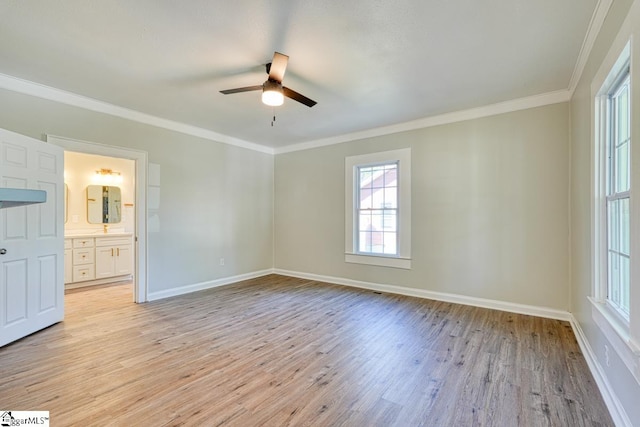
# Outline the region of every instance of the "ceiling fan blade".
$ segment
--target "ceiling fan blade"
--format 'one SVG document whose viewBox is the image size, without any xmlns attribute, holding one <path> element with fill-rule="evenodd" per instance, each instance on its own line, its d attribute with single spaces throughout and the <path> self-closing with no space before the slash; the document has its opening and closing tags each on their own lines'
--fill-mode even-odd
<svg viewBox="0 0 640 427">
<path fill-rule="evenodd" d="M 250 91 L 261 90 L 262 90 L 263 86 L 261 85 L 257 85 L 255 86 L 251 86 L 239 88 L 224 90 L 220 91 L 221 93 L 226 95 L 231 94 Z"/>
<path fill-rule="evenodd" d="M 303 95 L 288 88 L 284 87 L 283 88 L 283 92 L 284 96 L 299 102 L 309 107 L 312 107 L 318 103 Z"/>
<path fill-rule="evenodd" d="M 269 79 L 282 83 L 282 82 L 286 69 L 289 58 L 289 56 L 282 54 L 278 52 L 274 52 L 273 60 L 272 60 L 269 72 Z"/>
</svg>

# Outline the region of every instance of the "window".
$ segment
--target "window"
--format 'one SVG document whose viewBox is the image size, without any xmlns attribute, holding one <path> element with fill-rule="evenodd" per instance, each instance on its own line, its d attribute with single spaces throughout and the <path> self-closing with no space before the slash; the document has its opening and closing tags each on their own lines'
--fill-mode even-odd
<svg viewBox="0 0 640 427">
<path fill-rule="evenodd" d="M 357 156 L 347 157 L 345 163 L 345 225 L 346 233 L 345 242 L 346 262 L 410 269 L 411 221 L 410 148 L 390 151 Z"/>
<path fill-rule="evenodd" d="M 394 162 L 365 166 L 357 166 L 356 207 L 356 217 L 358 234 L 356 233 L 358 253 L 365 254 L 381 254 L 398 256 L 397 242 L 398 238 L 397 229 L 397 222 L 398 202 L 397 191 L 398 181 L 397 177 L 398 167 L 398 162 Z"/>
<path fill-rule="evenodd" d="M 630 198 L 630 87 L 629 68 L 627 64 L 608 92 L 605 129 L 606 129 L 606 173 L 607 255 L 607 301 L 624 319 L 629 320 L 630 270 L 630 218 L 629 214 Z"/>
<path fill-rule="evenodd" d="M 631 199 L 631 191 L 640 177 L 640 170 L 631 166 L 639 160 L 640 151 L 630 149 L 634 138 L 631 132 L 634 117 L 631 92 L 632 78 L 630 72 L 631 46 L 628 42 L 618 55 L 609 54 L 592 82 L 592 91 L 594 102 L 592 159 L 593 196 L 592 203 L 592 265 L 593 295 L 589 299 L 592 304 L 592 316 L 595 323 L 607 339 L 612 348 L 640 384 L 640 323 L 633 320 L 638 316 L 640 307 L 640 293 L 636 292 L 640 278 L 640 263 L 637 255 L 640 251 L 640 231 L 637 223 L 632 219 L 638 217 L 636 202 Z"/>
</svg>

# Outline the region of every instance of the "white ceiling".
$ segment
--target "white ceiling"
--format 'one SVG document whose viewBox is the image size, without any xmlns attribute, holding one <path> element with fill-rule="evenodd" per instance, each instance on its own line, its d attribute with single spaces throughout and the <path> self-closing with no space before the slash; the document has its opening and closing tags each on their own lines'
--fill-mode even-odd
<svg viewBox="0 0 640 427">
<path fill-rule="evenodd" d="M 394 1 L 372 0 L 237 0 L 233 1 L 193 0 L 3 0 L 0 4 L 0 73 L 5 74 L 250 142 L 277 148 L 535 95 L 568 89 L 598 0 L 416 0 Z M 261 104 L 259 91 L 224 96 L 219 90 L 261 84 L 266 78 L 264 64 L 270 61 L 275 50 L 291 56 L 283 84 L 319 102 L 313 109 L 288 99 L 282 107 L 276 107 L 277 121 L 271 126 L 272 109 Z"/>
</svg>

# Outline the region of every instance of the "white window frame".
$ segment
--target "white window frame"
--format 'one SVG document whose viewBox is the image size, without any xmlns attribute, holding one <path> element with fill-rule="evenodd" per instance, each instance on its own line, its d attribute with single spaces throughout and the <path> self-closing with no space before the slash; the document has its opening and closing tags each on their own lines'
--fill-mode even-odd
<svg viewBox="0 0 640 427">
<path fill-rule="evenodd" d="M 405 269 L 411 269 L 411 148 L 346 157 L 345 162 L 345 262 Z M 398 253 L 394 255 L 363 253 L 358 252 L 357 248 L 358 236 L 356 211 L 358 206 L 357 201 L 358 190 L 357 186 L 358 180 L 357 175 L 359 167 L 389 163 L 398 162 L 398 210 L 397 243 Z"/>
<path fill-rule="evenodd" d="M 616 52 L 610 52 L 592 82 L 591 90 L 594 103 L 592 122 L 592 213 L 591 217 L 592 265 L 592 295 L 589 299 L 592 304 L 592 316 L 595 323 L 607 338 L 612 347 L 640 384 L 640 347 L 634 336 L 640 336 L 640 330 L 634 330 L 633 319 L 639 316 L 639 293 L 637 284 L 640 273 L 640 261 L 635 254 L 639 254 L 640 246 L 638 240 L 640 229 L 638 221 L 633 220 L 638 217 L 638 200 L 634 199 L 633 192 L 640 177 L 640 171 L 633 166 L 638 163 L 633 159 L 637 156 L 632 148 L 630 157 L 631 167 L 630 216 L 631 220 L 630 243 L 630 308 L 629 319 L 625 318 L 618 310 L 607 301 L 608 292 L 607 245 L 607 170 L 608 118 L 608 101 L 611 90 L 620 80 L 621 75 L 628 66 L 633 70 L 631 54 L 631 41 L 627 41 L 625 46 Z M 633 73 L 631 72 L 630 94 L 631 98 L 631 143 L 633 147 L 635 121 L 637 116 L 633 104 Z"/>
<path fill-rule="evenodd" d="M 631 187 L 624 191 L 617 191 L 618 174 L 616 170 L 615 151 L 614 145 L 618 142 L 614 128 L 618 123 L 618 117 L 612 112 L 612 105 L 610 101 L 614 92 L 618 92 L 625 81 L 630 80 L 629 63 L 628 57 L 620 70 L 614 69 L 617 73 L 612 83 L 608 86 L 603 87 L 602 93 L 598 100 L 600 104 L 600 125 L 604 133 L 599 143 L 606 145 L 604 160 L 606 164 L 602 170 L 605 174 L 605 195 L 604 199 L 606 222 L 610 216 L 607 210 L 610 202 L 624 200 L 628 200 L 631 204 Z M 610 229 L 611 223 L 609 222 L 604 226 L 600 224 L 604 231 L 606 240 L 602 243 L 606 245 L 604 257 L 607 276 L 606 281 L 607 285 L 604 291 L 605 302 L 622 323 L 628 327 L 629 323 L 628 317 L 629 313 L 625 313 L 622 308 L 612 301 L 609 294 L 611 290 L 610 277 L 610 270 L 608 254 L 611 250 L 607 242 L 614 231 Z M 631 259 L 625 254 L 620 251 L 616 251 L 619 256 L 629 259 L 631 265 Z M 631 164 L 630 149 L 627 161 Z M 629 87 L 628 95 L 630 104 L 631 91 Z M 630 134 L 628 146 L 631 146 Z"/>
</svg>

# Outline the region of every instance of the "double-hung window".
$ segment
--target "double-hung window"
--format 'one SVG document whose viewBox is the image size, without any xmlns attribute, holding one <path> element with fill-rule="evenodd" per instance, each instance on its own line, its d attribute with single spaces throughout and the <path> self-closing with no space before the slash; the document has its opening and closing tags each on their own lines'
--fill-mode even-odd
<svg viewBox="0 0 640 427">
<path fill-rule="evenodd" d="M 397 218 L 398 208 L 398 161 L 393 161 L 380 164 L 357 166 L 356 174 L 357 182 L 356 190 L 358 194 L 356 198 L 356 221 L 358 253 L 373 255 L 397 255 L 398 232 L 398 222 Z"/>
<path fill-rule="evenodd" d="M 632 191 L 640 176 L 640 171 L 632 167 L 636 162 L 632 158 L 638 158 L 638 151 L 632 149 L 634 136 L 632 132 L 634 117 L 632 102 L 633 77 L 630 73 L 631 45 L 629 41 L 615 60 L 612 54 L 607 57 L 591 83 L 594 97 L 593 192 L 592 216 L 593 276 L 592 317 L 595 323 L 606 338 L 604 361 L 608 364 L 607 348 L 609 344 L 640 384 L 640 325 L 639 321 L 640 297 L 637 286 L 640 281 L 640 263 L 637 255 L 640 248 L 638 241 L 638 223 L 634 221 L 639 206 Z"/>
<path fill-rule="evenodd" d="M 410 269 L 411 265 L 410 255 L 411 241 L 411 149 L 402 149 L 349 157 L 345 158 L 345 262 Z"/>
<path fill-rule="evenodd" d="M 630 189 L 630 80 L 628 64 L 611 86 L 607 96 L 606 123 L 606 207 L 607 225 L 606 229 L 607 239 L 607 301 L 624 319 L 629 320 L 630 300 Z"/>
</svg>

